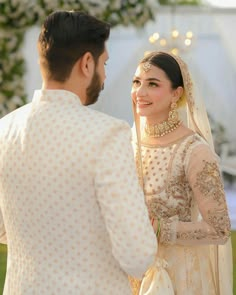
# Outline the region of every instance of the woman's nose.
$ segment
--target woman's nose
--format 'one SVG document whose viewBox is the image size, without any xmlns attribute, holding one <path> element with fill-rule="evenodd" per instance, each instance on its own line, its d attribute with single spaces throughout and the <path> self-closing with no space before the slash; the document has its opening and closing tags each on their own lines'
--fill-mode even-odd
<svg viewBox="0 0 236 295">
<path fill-rule="evenodd" d="M 139 96 L 146 96 L 146 87 L 145 89 L 144 85 L 140 85 L 137 89 L 136 93 L 138 97 Z"/>
</svg>

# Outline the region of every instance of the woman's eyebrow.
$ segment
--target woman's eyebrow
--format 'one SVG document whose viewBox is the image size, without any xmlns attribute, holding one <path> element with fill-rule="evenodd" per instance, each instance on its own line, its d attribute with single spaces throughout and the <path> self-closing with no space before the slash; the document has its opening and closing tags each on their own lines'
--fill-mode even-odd
<svg viewBox="0 0 236 295">
<path fill-rule="evenodd" d="M 161 80 L 157 78 L 151 78 L 151 77 L 144 80 L 148 81 L 152 81 L 154 80 L 160 82 L 161 82 Z"/>
<path fill-rule="evenodd" d="M 161 82 L 161 80 L 157 78 L 153 78 L 151 77 L 144 80 L 147 81 L 156 81 Z M 132 79 L 136 79 L 141 80 L 141 78 L 137 76 L 133 76 L 135 77 Z"/>
</svg>

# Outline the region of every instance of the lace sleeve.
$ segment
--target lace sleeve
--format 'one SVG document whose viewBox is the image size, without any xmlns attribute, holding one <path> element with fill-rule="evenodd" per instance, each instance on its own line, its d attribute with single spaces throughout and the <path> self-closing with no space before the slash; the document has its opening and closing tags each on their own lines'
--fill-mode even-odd
<svg viewBox="0 0 236 295">
<path fill-rule="evenodd" d="M 201 219 L 190 222 L 182 222 L 175 218 L 175 219 L 164 220 L 162 223 L 161 237 L 160 238 L 162 243 L 187 245 L 220 244 L 225 244 L 230 234 L 230 221 L 225 196 L 223 185 L 216 157 L 215 156 L 207 145 L 201 144 L 194 148 L 187 164 L 186 173 L 188 181 L 193 192 L 195 202 L 201 215 Z"/>
</svg>

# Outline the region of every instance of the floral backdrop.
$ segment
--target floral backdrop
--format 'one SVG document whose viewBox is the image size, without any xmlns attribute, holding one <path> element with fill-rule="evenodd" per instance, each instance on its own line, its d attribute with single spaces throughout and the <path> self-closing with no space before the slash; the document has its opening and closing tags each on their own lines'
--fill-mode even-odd
<svg viewBox="0 0 236 295">
<path fill-rule="evenodd" d="M 27 99 L 25 91 L 25 87 L 24 74 L 26 70 L 23 56 L 21 50 L 24 39 L 24 35 L 28 27 L 42 22 L 48 14 L 55 10 L 61 9 L 70 10 L 83 10 L 99 18 L 109 22 L 112 26 L 121 25 L 127 26 L 132 25 L 137 27 L 141 27 L 148 21 L 154 19 L 154 15 L 158 1 L 154 0 L 63 0 L 0 0 L 0 89 L 0 117 L 26 103 Z"/>
<path fill-rule="evenodd" d="M 0 92 L 0 117 L 1 117 L 27 102 L 25 87 L 24 75 L 26 70 L 23 56 L 21 51 L 24 40 L 24 36 L 27 29 L 33 25 L 40 25 L 47 15 L 53 11 L 59 9 L 72 10 L 83 10 L 99 18 L 109 22 L 113 27 L 117 25 L 141 27 L 145 25 L 148 21 L 153 20 L 157 12 L 159 5 L 196 5 L 200 4 L 202 0 L 109 0 L 0 0 Z"/>
</svg>

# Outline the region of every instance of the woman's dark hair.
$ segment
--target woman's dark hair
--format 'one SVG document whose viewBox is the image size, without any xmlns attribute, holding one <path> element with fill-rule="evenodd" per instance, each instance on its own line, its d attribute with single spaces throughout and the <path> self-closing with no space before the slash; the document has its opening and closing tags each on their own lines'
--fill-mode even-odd
<svg viewBox="0 0 236 295">
<path fill-rule="evenodd" d="M 40 62 L 48 78 L 58 81 L 63 82 L 68 78 L 76 61 L 83 56 L 86 52 L 90 52 L 94 59 L 95 63 L 97 63 L 99 57 L 104 51 L 105 47 L 105 43 L 109 37 L 110 31 L 110 26 L 108 23 L 98 20 L 98 19 L 83 12 L 77 11 L 78 12 L 70 11 L 56 11 L 47 17 L 42 27 L 38 42 L 38 49 L 40 58 Z"/>
<path fill-rule="evenodd" d="M 180 86 L 184 87 L 183 86 L 183 79 L 180 68 L 177 62 L 172 56 L 167 53 L 163 52 L 151 52 L 142 59 L 141 62 L 142 63 L 148 62 L 164 71 L 166 75 L 171 82 L 172 88 L 175 89 Z"/>
</svg>

